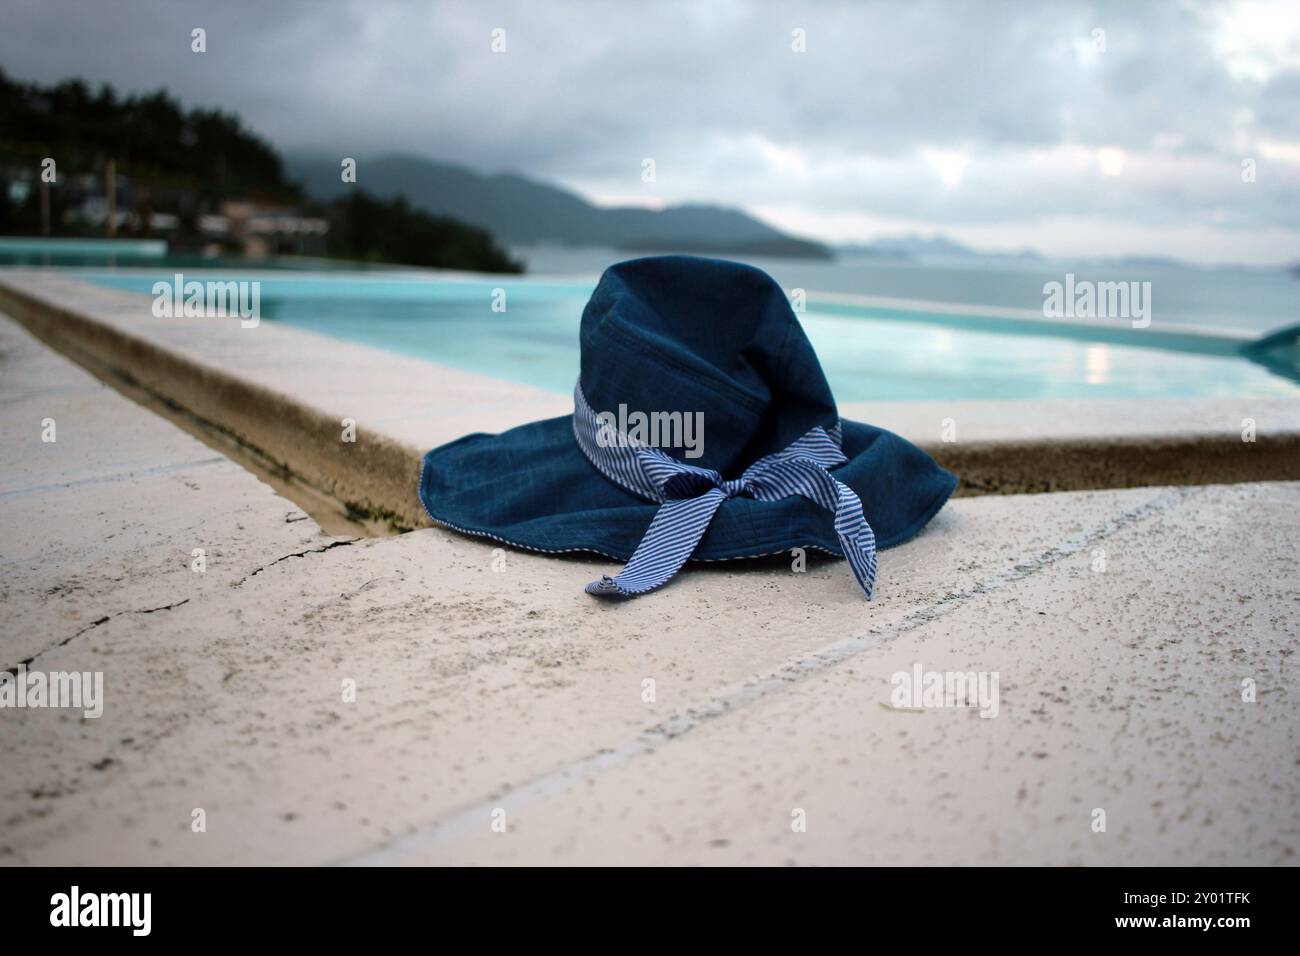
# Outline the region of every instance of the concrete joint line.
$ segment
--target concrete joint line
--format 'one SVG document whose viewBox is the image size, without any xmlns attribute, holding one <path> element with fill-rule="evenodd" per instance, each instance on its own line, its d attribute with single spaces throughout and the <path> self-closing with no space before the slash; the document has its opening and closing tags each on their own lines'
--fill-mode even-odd
<svg viewBox="0 0 1300 956">
<path fill-rule="evenodd" d="M 991 575 L 965 590 L 946 594 L 928 606 L 906 615 L 892 625 L 834 643 L 761 676 L 724 687 L 699 706 L 688 709 L 644 729 L 640 734 L 613 748 L 606 748 L 534 777 L 504 794 L 495 794 L 369 850 L 335 862 L 340 866 L 375 866 L 396 864 L 485 828 L 494 808 L 508 802 L 516 810 L 567 790 L 578 783 L 625 764 L 716 719 L 767 698 L 811 676 L 818 675 L 867 650 L 875 648 L 964 607 L 981 596 L 1005 589 L 1115 534 L 1181 504 L 1195 494 L 1194 488 L 1173 488 L 1102 523 L 1067 537 L 1049 550 L 1021 559 L 1010 569 Z"/>
<path fill-rule="evenodd" d="M 118 482 L 185 472 L 196 469 L 226 463 L 228 459 L 221 456 L 141 469 L 128 469 L 112 474 L 60 483 L 27 487 L 0 492 L 0 500 L 59 491 L 65 491 L 90 485 Z"/>
</svg>

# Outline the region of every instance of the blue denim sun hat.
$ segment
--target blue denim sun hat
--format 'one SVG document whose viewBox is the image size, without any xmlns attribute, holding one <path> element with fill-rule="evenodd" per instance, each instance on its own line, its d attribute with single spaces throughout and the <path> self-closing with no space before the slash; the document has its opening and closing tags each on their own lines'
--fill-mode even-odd
<svg viewBox="0 0 1300 956">
<path fill-rule="evenodd" d="M 453 530 L 544 553 L 590 552 L 628 563 L 624 570 L 586 586 L 593 596 L 631 597 L 653 590 L 669 580 L 687 560 L 714 561 L 763 556 L 807 547 L 845 558 L 868 599 L 876 576 L 876 552 L 914 537 L 940 509 L 956 487 L 956 478 L 910 441 L 874 426 L 841 420 L 818 360 L 780 286 L 761 270 L 733 262 L 685 256 L 662 256 L 622 262 L 606 270 L 583 313 L 580 328 L 581 359 L 574 414 L 527 424 L 497 435 L 472 434 L 432 450 L 425 456 L 419 492 L 430 519 Z"/>
</svg>

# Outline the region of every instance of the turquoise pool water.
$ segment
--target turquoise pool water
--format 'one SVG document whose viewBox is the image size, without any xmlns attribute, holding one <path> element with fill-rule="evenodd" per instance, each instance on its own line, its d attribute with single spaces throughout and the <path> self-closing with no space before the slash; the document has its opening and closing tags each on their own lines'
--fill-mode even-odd
<svg viewBox="0 0 1300 956">
<path fill-rule="evenodd" d="M 839 401 L 1187 397 L 1300 397 L 1298 380 L 1235 354 L 1238 345 L 1227 340 L 1172 335 L 1157 328 L 1136 331 L 1117 321 L 1114 330 L 1086 331 L 965 312 L 928 311 L 923 306 L 870 306 L 818 303 L 814 294 L 802 320 Z M 578 369 L 578 323 L 593 283 L 510 278 L 462 280 L 424 274 L 378 276 L 283 273 L 260 276 L 262 319 L 563 393 L 571 391 Z M 81 272 L 81 277 L 110 287 L 149 294 L 155 280 L 171 276 L 159 272 Z M 186 273 L 186 279 L 249 278 L 235 273 Z M 495 289 L 505 290 L 505 312 L 491 310 Z"/>
</svg>

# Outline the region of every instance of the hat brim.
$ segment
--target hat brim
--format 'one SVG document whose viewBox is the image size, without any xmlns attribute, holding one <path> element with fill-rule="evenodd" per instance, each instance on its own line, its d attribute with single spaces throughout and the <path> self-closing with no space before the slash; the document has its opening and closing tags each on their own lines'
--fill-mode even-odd
<svg viewBox="0 0 1300 956">
<path fill-rule="evenodd" d="M 592 552 L 626 562 L 639 543 L 658 507 L 610 482 L 587 460 L 574 439 L 571 415 L 527 424 L 497 435 L 471 434 L 426 453 L 418 492 L 430 519 L 449 528 L 529 550 L 551 553 Z M 844 421 L 842 446 L 848 461 L 831 473 L 857 493 L 880 548 L 888 548 L 912 538 L 939 511 L 957 485 L 956 477 L 938 466 L 928 454 L 895 434 L 873 426 Z M 739 496 L 722 503 L 694 554 L 692 560 L 713 561 L 768 555 L 803 547 L 843 556 L 831 514 L 805 498 L 793 496 L 772 503 Z"/>
</svg>

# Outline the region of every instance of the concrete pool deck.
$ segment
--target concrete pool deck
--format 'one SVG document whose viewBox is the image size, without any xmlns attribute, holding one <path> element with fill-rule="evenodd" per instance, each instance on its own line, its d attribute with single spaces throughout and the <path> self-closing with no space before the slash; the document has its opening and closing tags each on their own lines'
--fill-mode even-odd
<svg viewBox="0 0 1300 956">
<path fill-rule="evenodd" d="M 5 606 L 0 667 L 105 672 L 104 716 L 47 708 L 0 712 L 0 863 L 832 863 L 1293 864 L 1299 831 L 1293 655 L 1300 622 L 1296 577 L 1300 482 L 1267 482 L 954 499 L 920 538 L 882 555 L 877 600 L 863 604 L 839 562 L 814 562 L 797 574 L 783 561 L 688 570 L 662 594 L 622 605 L 598 604 L 580 591 L 608 562 L 505 552 L 435 527 L 389 538 L 336 539 L 263 483 L 0 318 L 0 419 L 6 436 L 0 504 Z M 890 677 L 919 663 L 927 670 L 998 673 L 999 715 L 893 706 Z M 543 398 L 502 387 L 500 403 L 430 404 L 420 427 L 536 416 Z M 311 344 L 298 334 L 231 345 L 223 360 L 265 375 L 277 364 L 305 389 L 320 375 L 295 376 L 292 358 L 269 347 Z M 326 376 L 317 386 L 335 411 L 368 400 Z M 475 381 L 439 371 L 449 397 Z M 41 441 L 44 419 L 56 421 L 57 442 Z M 192 571 L 194 548 L 204 549 L 205 571 Z M 209 361 L 212 337 L 190 346 Z"/>
</svg>

